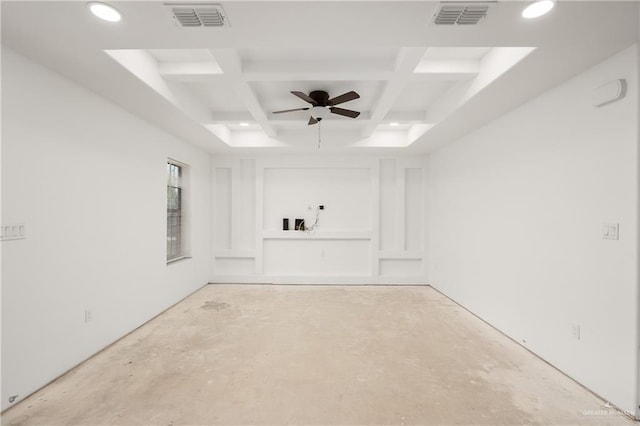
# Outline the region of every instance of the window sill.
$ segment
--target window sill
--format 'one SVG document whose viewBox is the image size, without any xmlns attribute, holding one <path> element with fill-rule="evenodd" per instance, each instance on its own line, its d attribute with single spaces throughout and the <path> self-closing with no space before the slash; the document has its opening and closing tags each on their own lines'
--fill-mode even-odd
<svg viewBox="0 0 640 426">
<path fill-rule="evenodd" d="M 181 257 L 176 258 L 172 259 L 166 261 L 167 265 L 168 265 L 180 262 L 186 260 L 193 258 L 190 256 L 183 256 Z"/>
</svg>

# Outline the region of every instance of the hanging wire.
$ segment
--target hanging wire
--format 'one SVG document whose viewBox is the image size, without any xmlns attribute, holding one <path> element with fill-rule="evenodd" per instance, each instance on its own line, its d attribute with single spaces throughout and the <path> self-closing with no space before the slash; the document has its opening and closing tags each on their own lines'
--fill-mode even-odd
<svg viewBox="0 0 640 426">
<path fill-rule="evenodd" d="M 319 220 L 320 206 L 317 206 L 315 212 L 315 219 L 313 224 L 309 226 L 305 224 L 303 228 L 303 229 L 307 234 L 311 234 L 319 225 Z M 308 210 L 311 211 L 313 207 L 309 206 L 308 205 Z"/>
</svg>

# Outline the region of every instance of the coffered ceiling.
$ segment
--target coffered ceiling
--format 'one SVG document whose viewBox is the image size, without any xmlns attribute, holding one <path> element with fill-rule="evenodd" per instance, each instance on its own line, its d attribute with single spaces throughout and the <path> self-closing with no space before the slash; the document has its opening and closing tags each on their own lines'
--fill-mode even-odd
<svg viewBox="0 0 640 426">
<path fill-rule="evenodd" d="M 536 20 L 524 20 L 520 14 L 526 3 L 516 1 L 482 2 L 488 13 L 475 25 L 435 25 L 434 16 L 446 2 L 402 1 L 233 1 L 213 2 L 225 16 L 226 26 L 185 28 L 176 23 L 173 8 L 186 7 L 195 2 L 109 2 L 125 16 L 120 23 L 102 22 L 90 14 L 84 2 L 2 2 L 2 43 L 37 60 L 164 129 L 211 152 L 317 152 L 320 139 L 322 152 L 375 151 L 425 153 L 482 125 L 558 83 L 634 42 L 637 38 L 638 2 L 560 2 L 550 14 Z M 332 97 L 354 90 L 361 97 L 338 106 L 362 112 L 356 119 L 331 114 L 318 125 L 308 125 L 309 111 L 273 114 L 277 110 L 302 108 L 311 106 L 290 91 L 309 92 L 322 89 Z"/>
</svg>

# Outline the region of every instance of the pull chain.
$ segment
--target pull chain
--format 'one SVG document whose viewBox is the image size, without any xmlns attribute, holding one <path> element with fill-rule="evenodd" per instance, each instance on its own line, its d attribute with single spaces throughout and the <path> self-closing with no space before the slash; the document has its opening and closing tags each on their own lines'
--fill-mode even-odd
<svg viewBox="0 0 640 426">
<path fill-rule="evenodd" d="M 318 149 L 320 149 L 321 139 L 321 125 L 322 121 L 319 121 L 318 124 Z"/>
</svg>

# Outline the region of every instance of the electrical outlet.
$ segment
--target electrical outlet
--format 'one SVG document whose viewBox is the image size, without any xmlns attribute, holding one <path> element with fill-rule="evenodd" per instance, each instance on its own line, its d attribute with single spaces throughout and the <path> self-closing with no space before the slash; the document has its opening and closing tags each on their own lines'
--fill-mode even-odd
<svg viewBox="0 0 640 426">
<path fill-rule="evenodd" d="M 87 323 L 91 322 L 92 318 L 92 314 L 91 310 L 85 310 L 85 323 Z"/>
<path fill-rule="evenodd" d="M 619 224 L 617 223 L 604 223 L 603 227 L 602 235 L 603 239 L 619 240 Z"/>
<path fill-rule="evenodd" d="M 580 340 L 581 338 L 581 326 L 577 324 L 573 324 L 575 325 L 572 325 L 572 336 L 575 338 L 573 339 Z"/>
</svg>

